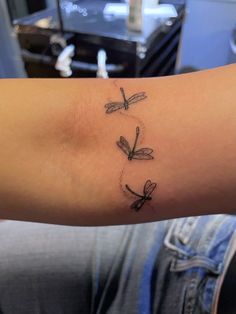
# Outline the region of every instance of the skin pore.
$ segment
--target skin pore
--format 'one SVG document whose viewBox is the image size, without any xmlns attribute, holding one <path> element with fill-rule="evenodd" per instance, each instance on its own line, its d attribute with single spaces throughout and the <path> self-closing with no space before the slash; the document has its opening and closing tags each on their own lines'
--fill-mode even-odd
<svg viewBox="0 0 236 314">
<path fill-rule="evenodd" d="M 50 79 L 0 80 L 0 143 L 1 147 L 0 162 L 0 218 L 74 225 L 104 225 L 138 223 L 185 216 L 219 213 L 234 213 L 236 198 L 235 188 L 236 184 L 236 98 L 235 94 L 236 74 L 236 66 L 230 66 L 191 74 L 160 78 L 136 79 L 70 79 L 56 80 Z M 132 159 L 128 157 L 131 149 Z"/>
</svg>

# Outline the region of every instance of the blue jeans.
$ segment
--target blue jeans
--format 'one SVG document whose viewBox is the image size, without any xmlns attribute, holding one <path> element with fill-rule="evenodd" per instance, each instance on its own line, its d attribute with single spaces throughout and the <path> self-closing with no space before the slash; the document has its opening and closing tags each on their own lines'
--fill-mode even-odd
<svg viewBox="0 0 236 314">
<path fill-rule="evenodd" d="M 166 221 L 133 225 L 101 227 L 75 227 L 8 221 L 0 223 L 0 313 L 9 314 L 67 314 L 79 313 L 144 314 L 148 313 L 169 314 L 183 314 L 212 313 L 212 309 L 216 299 L 216 292 L 230 252 L 236 229 L 236 217 L 224 215 L 193 217 Z"/>
</svg>

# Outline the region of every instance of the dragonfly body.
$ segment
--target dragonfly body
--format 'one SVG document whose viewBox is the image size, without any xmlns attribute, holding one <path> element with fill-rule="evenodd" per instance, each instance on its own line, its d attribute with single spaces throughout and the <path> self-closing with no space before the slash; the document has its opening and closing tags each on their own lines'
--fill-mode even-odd
<svg viewBox="0 0 236 314">
<path fill-rule="evenodd" d="M 128 160 L 132 161 L 130 160 L 132 160 L 134 155 L 133 151 L 131 152 L 130 152 L 128 156 Z"/>
<path fill-rule="evenodd" d="M 128 110 L 129 106 L 129 104 L 127 100 L 125 95 L 124 90 L 125 89 L 121 88 L 120 89 L 124 102 L 124 109 L 127 110 Z"/>
<path fill-rule="evenodd" d="M 128 110 L 128 109 L 130 105 L 138 102 L 147 98 L 145 92 L 141 92 L 133 94 L 132 96 L 127 99 L 125 95 L 124 89 L 121 86 L 120 90 L 123 100 L 122 102 L 112 102 L 105 104 L 106 112 L 108 114 L 112 113 L 118 110 L 123 109 Z"/>
<path fill-rule="evenodd" d="M 150 154 L 154 151 L 152 149 L 148 148 L 143 148 L 136 150 L 137 143 L 140 132 L 140 131 L 139 127 L 136 127 L 136 135 L 133 147 L 132 150 L 127 140 L 122 136 L 121 136 L 119 141 L 117 141 L 117 146 L 128 156 L 128 160 L 136 159 L 143 160 L 148 160 L 153 159 L 153 156 Z"/>
</svg>

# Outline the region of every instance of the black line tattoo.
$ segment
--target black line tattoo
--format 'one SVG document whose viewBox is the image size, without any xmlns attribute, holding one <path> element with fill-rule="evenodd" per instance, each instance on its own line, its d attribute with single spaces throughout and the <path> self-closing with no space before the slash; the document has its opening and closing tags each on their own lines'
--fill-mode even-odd
<svg viewBox="0 0 236 314">
<path fill-rule="evenodd" d="M 125 117 L 129 119 L 129 120 L 131 119 L 135 121 L 135 123 L 140 125 L 140 129 L 139 144 L 141 144 L 143 142 L 144 138 L 144 134 L 146 129 L 144 124 L 142 120 L 138 118 L 137 117 L 127 113 L 120 111 L 119 113 L 120 115 Z"/>
<path fill-rule="evenodd" d="M 137 143 L 139 136 L 140 132 L 140 128 L 138 127 L 136 127 L 136 135 L 133 147 L 132 150 L 127 140 L 122 136 L 120 136 L 120 140 L 116 142 L 118 147 L 128 156 L 128 160 L 136 159 L 141 160 L 150 160 L 154 158 L 151 154 L 153 151 L 153 149 L 149 148 L 143 148 L 136 150 Z"/>
<path fill-rule="evenodd" d="M 121 190 L 126 197 L 127 195 L 127 190 L 124 188 L 122 182 L 123 184 L 123 179 L 125 167 L 125 164 L 124 164 L 120 174 L 119 181 L 119 185 Z"/>
<path fill-rule="evenodd" d="M 117 146 L 125 153 L 130 161 L 133 159 L 144 160 L 150 160 L 155 158 L 151 154 L 153 153 L 153 149 L 149 148 L 141 148 L 136 150 L 136 148 L 138 141 L 141 142 L 142 136 L 140 136 L 140 128 L 136 126 L 136 134 L 133 147 L 131 148 L 128 142 L 124 136 L 120 136 L 120 140 L 116 142 Z M 124 172 L 124 166 L 122 170 L 120 176 L 119 183 L 121 190 L 125 193 L 129 192 L 129 195 L 133 195 L 139 198 L 133 202 L 129 207 L 137 212 L 140 210 L 147 201 L 151 201 L 152 199 L 151 195 L 156 188 L 157 184 L 148 179 L 145 183 L 143 189 L 143 195 L 137 193 L 130 188 L 128 184 L 126 184 L 124 189 L 122 184 Z M 134 104 L 147 98 L 146 93 L 142 92 L 136 93 L 131 96 L 127 99 L 124 90 L 121 86 L 120 90 L 123 100 L 124 101 L 106 103 L 104 106 L 106 110 L 105 112 L 108 114 L 112 113 L 121 109 L 128 110 L 130 105 Z M 143 123 L 139 124 L 145 129 Z M 139 118 L 133 117 L 131 118 L 139 120 L 137 119 Z M 116 85 L 116 80 L 114 84 Z M 123 114 L 122 112 L 119 113 Z"/>
<path fill-rule="evenodd" d="M 133 94 L 132 96 L 127 99 L 125 95 L 124 89 L 121 87 L 120 89 L 123 100 L 122 102 L 110 102 L 104 105 L 106 106 L 104 106 L 106 109 L 106 113 L 109 114 L 123 108 L 127 111 L 130 105 L 145 99 L 147 98 L 145 92 L 141 92 Z"/>
<path fill-rule="evenodd" d="M 152 200 L 152 199 L 151 195 L 155 189 L 157 185 L 156 183 L 152 183 L 151 180 L 147 180 L 144 186 L 143 191 L 143 195 L 141 195 L 135 192 L 126 184 L 125 186 L 128 191 L 139 198 L 139 199 L 135 201 L 131 204 L 130 208 L 135 210 L 136 212 L 140 210 L 147 200 L 148 201 Z"/>
</svg>

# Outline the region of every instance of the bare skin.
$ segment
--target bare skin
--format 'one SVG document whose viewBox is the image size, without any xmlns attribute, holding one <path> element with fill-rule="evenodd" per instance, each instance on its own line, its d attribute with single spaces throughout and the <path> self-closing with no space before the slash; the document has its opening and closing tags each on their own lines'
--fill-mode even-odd
<svg viewBox="0 0 236 314">
<path fill-rule="evenodd" d="M 235 189 L 236 183 L 236 66 L 229 66 L 213 70 L 165 78 L 104 80 L 90 79 L 68 80 L 0 80 L 0 89 L 0 218 L 74 225 L 104 225 L 138 223 L 185 216 L 220 213 L 235 213 L 236 197 Z M 135 151 L 142 148 L 151 148 L 153 159 L 147 160 L 128 159 L 126 154 L 116 145 L 122 135 L 129 142 L 132 150 L 135 142 Z M 137 93 L 144 92 L 147 97 L 129 106 L 127 110 L 122 108 L 107 115 L 105 104 L 122 101 L 121 86 L 127 98 Z M 126 189 L 126 184 L 136 193 L 142 196 L 144 186 L 148 179 L 157 185 L 138 212 L 130 207 L 139 198 Z"/>
</svg>

